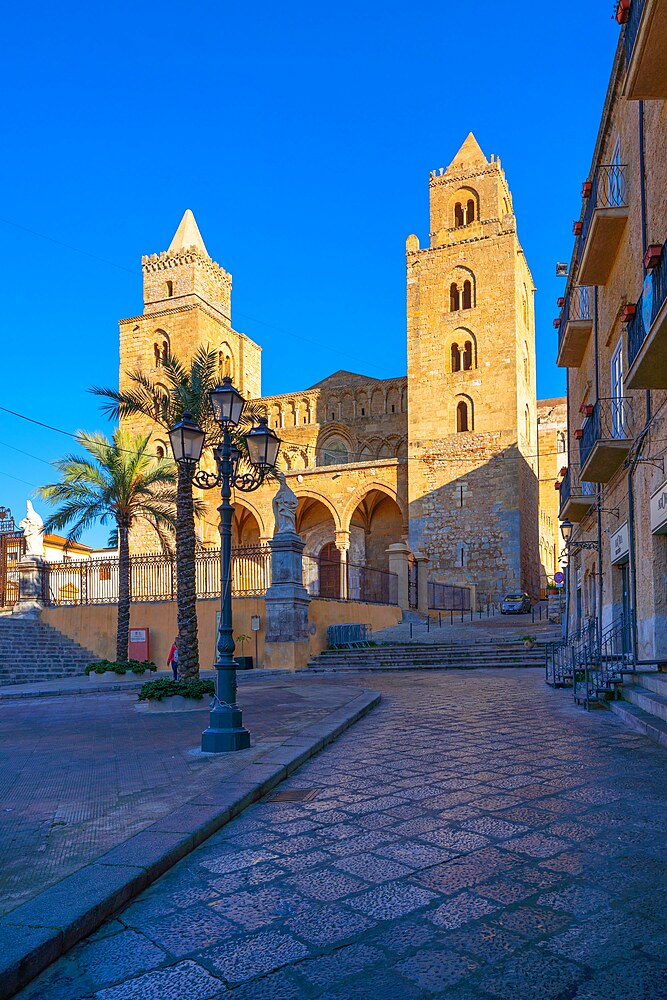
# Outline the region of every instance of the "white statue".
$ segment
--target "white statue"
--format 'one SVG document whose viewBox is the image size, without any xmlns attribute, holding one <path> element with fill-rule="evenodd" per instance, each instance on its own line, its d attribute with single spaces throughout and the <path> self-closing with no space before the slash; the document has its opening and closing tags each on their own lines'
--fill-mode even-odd
<svg viewBox="0 0 667 1000">
<path fill-rule="evenodd" d="M 26 557 L 44 557 L 44 540 L 43 521 L 41 517 L 35 510 L 30 500 L 27 500 L 27 513 L 25 518 L 20 522 L 19 526 L 23 531 L 26 542 Z"/>
<path fill-rule="evenodd" d="M 280 487 L 274 497 L 272 504 L 277 533 L 288 532 L 295 532 L 296 526 L 296 513 L 298 505 L 298 498 L 288 485 L 285 478 L 284 473 L 278 471 L 277 476 L 280 483 Z"/>
</svg>

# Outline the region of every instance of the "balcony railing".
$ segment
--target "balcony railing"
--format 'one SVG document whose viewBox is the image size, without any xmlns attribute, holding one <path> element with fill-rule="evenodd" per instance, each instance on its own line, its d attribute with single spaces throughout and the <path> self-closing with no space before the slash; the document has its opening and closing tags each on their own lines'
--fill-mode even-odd
<svg viewBox="0 0 667 1000">
<path fill-rule="evenodd" d="M 565 367 L 578 367 L 581 363 L 592 327 L 593 311 L 593 290 L 587 286 L 574 286 L 566 297 L 560 317 L 559 334 L 558 365 Z"/>
<path fill-rule="evenodd" d="M 578 277 L 581 285 L 602 285 L 606 284 L 622 238 L 628 215 L 628 167 L 618 164 L 597 166 L 591 182 L 591 189 L 586 201 L 579 240 L 575 251 L 579 262 Z"/>
<path fill-rule="evenodd" d="M 595 211 L 601 209 L 627 208 L 627 175 L 628 169 L 626 165 L 612 164 L 598 166 L 594 174 L 591 192 L 587 199 L 586 208 L 582 222 L 581 243 L 583 248 L 588 236 Z"/>
<path fill-rule="evenodd" d="M 626 66 L 630 65 L 645 5 L 645 0 L 632 0 L 629 13 L 628 19 L 625 25 L 624 43 L 626 60 Z"/>
<path fill-rule="evenodd" d="M 632 368 L 649 336 L 653 344 L 651 350 L 654 356 L 650 358 L 646 356 L 637 367 L 642 367 L 643 371 L 630 371 L 629 376 L 629 384 L 634 388 L 651 388 L 666 387 L 665 370 L 667 370 L 667 348 L 663 342 L 662 330 L 653 330 L 655 322 L 662 313 L 661 327 L 667 324 L 667 312 L 665 308 L 667 301 L 667 244 L 665 244 L 657 267 L 647 272 L 643 292 L 634 316 L 628 325 L 628 347 L 629 367 Z"/>
<path fill-rule="evenodd" d="M 561 483 L 559 513 L 561 519 L 567 517 L 573 521 L 578 522 L 593 503 L 595 499 L 596 488 L 594 483 L 580 480 L 578 466 L 569 466 Z"/>
<path fill-rule="evenodd" d="M 629 449 L 629 442 L 633 436 L 633 417 L 631 401 L 627 397 L 599 398 L 594 406 L 592 415 L 586 419 L 580 443 L 580 466 L 581 472 L 589 482 L 605 482 L 609 480 L 623 460 Z"/>
</svg>

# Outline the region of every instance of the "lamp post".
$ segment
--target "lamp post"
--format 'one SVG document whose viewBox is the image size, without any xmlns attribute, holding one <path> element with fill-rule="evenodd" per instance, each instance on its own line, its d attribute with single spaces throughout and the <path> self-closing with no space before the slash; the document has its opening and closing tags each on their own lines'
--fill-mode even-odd
<svg viewBox="0 0 667 1000">
<path fill-rule="evenodd" d="M 241 419 L 245 401 L 228 377 L 210 393 L 213 415 L 221 427 L 221 441 L 214 451 L 217 473 L 209 473 L 196 468 L 203 449 L 205 434 L 188 413 L 184 413 L 182 421 L 171 430 L 169 435 L 176 463 L 184 463 L 191 483 L 201 489 L 221 488 L 221 503 L 218 508 L 219 516 L 221 575 L 221 611 L 217 642 L 217 651 L 215 693 L 211 707 L 209 726 L 202 735 L 201 751 L 216 753 L 246 749 L 250 744 L 250 734 L 242 725 L 242 713 L 236 703 L 236 664 L 233 658 L 235 646 L 233 637 L 231 579 L 233 505 L 230 500 L 232 487 L 246 493 L 259 489 L 276 462 L 281 441 L 269 427 L 264 416 L 245 436 L 249 462 L 242 468 L 242 454 L 232 439 L 231 432 Z"/>
<path fill-rule="evenodd" d="M 569 544 L 573 528 L 572 522 L 566 517 L 561 523 L 560 529 L 564 544 L 565 566 L 564 564 L 565 578 L 565 592 L 566 602 L 564 628 L 562 631 L 563 639 L 568 640 L 569 622 L 570 592 L 570 569 Z"/>
</svg>

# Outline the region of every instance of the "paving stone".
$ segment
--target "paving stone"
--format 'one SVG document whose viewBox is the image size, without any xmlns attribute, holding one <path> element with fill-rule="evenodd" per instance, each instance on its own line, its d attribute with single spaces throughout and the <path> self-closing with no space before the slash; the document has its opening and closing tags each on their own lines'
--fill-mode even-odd
<svg viewBox="0 0 667 1000">
<path fill-rule="evenodd" d="M 530 939 L 540 938 L 548 934 L 553 934 L 569 924 L 570 919 L 567 915 L 535 906 L 523 906 L 516 909 L 507 910 L 497 917 L 495 922 L 500 926 Z"/>
<path fill-rule="evenodd" d="M 341 859 L 335 863 L 336 867 L 372 883 L 380 883 L 392 880 L 411 873 L 412 869 L 405 865 L 368 853 L 362 853 L 348 858 Z"/>
<path fill-rule="evenodd" d="M 317 900 L 330 901 L 341 899 L 351 894 L 367 888 L 366 883 L 345 873 L 328 868 L 326 869 L 300 875 L 287 880 L 289 884 L 299 890 L 303 895 Z"/>
<path fill-rule="evenodd" d="M 495 912 L 500 907 L 490 901 L 466 892 L 453 897 L 433 911 L 429 912 L 428 916 L 437 926 L 449 929 L 455 929 L 467 923 L 481 918 Z"/>
<path fill-rule="evenodd" d="M 395 882 L 384 885 L 355 897 L 348 901 L 351 907 L 378 919 L 387 920 L 392 920 L 425 906 L 435 898 L 435 894 L 415 886 Z"/>
<path fill-rule="evenodd" d="M 288 934 L 282 932 L 264 931 L 256 935 L 208 948 L 200 958 L 221 977 L 231 983 L 240 983 L 270 972 L 306 956 L 310 950 L 304 944 Z"/>
<path fill-rule="evenodd" d="M 332 954 L 313 959 L 307 959 L 293 967 L 295 975 L 306 982 L 315 986 L 325 987 L 335 982 L 357 975 L 366 969 L 387 963 L 384 951 L 366 944 L 356 944 L 338 949 Z"/>
<path fill-rule="evenodd" d="M 608 906 L 611 901 L 610 895 L 602 890 L 589 886 L 576 885 L 560 891 L 542 894 L 536 901 L 538 905 L 549 907 L 556 910 L 561 910 L 579 917 L 585 916 L 602 908 Z"/>
<path fill-rule="evenodd" d="M 333 947 L 352 940 L 375 925 L 376 921 L 366 913 L 353 912 L 335 904 L 313 904 L 300 908 L 297 914 L 286 921 L 286 928 L 315 947 L 324 948 Z"/>
<path fill-rule="evenodd" d="M 648 959 L 635 958 L 632 962 L 618 963 L 608 970 L 593 973 L 589 981 L 581 985 L 574 995 L 574 1000 L 659 1000 L 667 996 L 667 972 L 663 964 L 659 964 Z"/>
<path fill-rule="evenodd" d="M 408 979 L 413 981 L 421 990 L 433 993 L 438 993 L 458 983 L 478 969 L 479 963 L 469 956 L 464 956 L 451 952 L 447 952 L 440 949 L 436 950 L 426 949 L 414 956 L 397 963 L 395 970 Z"/>
<path fill-rule="evenodd" d="M 94 995 L 96 1000 L 183 1000 L 184 996 L 191 1000 L 207 1000 L 225 993 L 224 984 L 212 976 L 204 969 L 192 962 L 186 961 L 162 970 L 157 970 L 126 981 L 121 985 L 97 991 Z"/>
<path fill-rule="evenodd" d="M 482 988 L 492 995 L 507 1000 L 510 989 L 513 1000 L 546 1000 L 572 994 L 568 993 L 585 975 L 584 971 L 578 966 L 555 957 L 531 951 L 512 955 L 480 974 L 477 981 Z"/>
</svg>

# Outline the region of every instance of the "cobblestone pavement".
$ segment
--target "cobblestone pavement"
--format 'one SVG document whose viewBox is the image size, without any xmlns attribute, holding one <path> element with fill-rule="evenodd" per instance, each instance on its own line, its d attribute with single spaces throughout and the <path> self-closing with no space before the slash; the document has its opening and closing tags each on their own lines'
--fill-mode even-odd
<svg viewBox="0 0 667 1000">
<path fill-rule="evenodd" d="M 535 635 L 540 642 L 554 641 L 561 636 L 561 626 L 548 623 L 544 604 L 541 621 L 536 610 L 534 620 L 531 614 L 506 616 L 498 614 L 489 618 L 473 615 L 472 619 L 464 613 L 430 611 L 429 624 L 414 613 L 411 620 L 406 620 L 396 625 L 377 630 L 372 634 L 375 641 L 383 643 L 403 643 L 416 640 L 420 643 L 508 641 L 517 641 L 528 633 Z"/>
<path fill-rule="evenodd" d="M 250 750 L 223 758 L 198 755 L 200 736 L 208 721 L 207 710 L 184 713 L 140 715 L 134 711 L 136 692 L 2 702 L 0 713 L 0 914 L 4 914 L 165 815 L 208 787 L 209 780 L 234 774 L 261 753 L 355 697 L 359 689 L 329 681 L 253 680 L 241 683 L 239 697 L 254 742 Z"/>
<path fill-rule="evenodd" d="M 260 802 L 220 831 L 85 942 L 81 943 L 21 994 L 23 1000 L 172 1000 L 226 997 L 235 1000 L 325 1000 L 409 1000 L 443 995 L 454 1000 L 654 1000 L 667 997 L 667 963 L 664 751 L 626 729 L 612 714 L 577 711 L 566 693 L 546 689 L 540 672 L 526 669 L 376 676 L 373 683 L 384 693 L 382 705 L 280 787 L 318 790 L 311 802 Z"/>
</svg>

